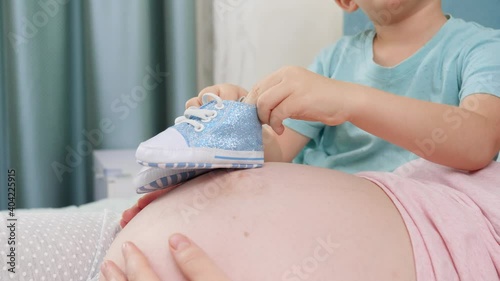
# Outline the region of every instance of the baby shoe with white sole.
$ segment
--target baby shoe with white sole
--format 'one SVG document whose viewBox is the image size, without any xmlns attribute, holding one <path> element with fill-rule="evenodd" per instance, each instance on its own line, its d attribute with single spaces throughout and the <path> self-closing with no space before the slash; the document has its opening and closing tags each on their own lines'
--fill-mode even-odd
<svg viewBox="0 0 500 281">
<path fill-rule="evenodd" d="M 136 158 L 140 165 L 160 168 L 173 169 L 191 169 L 240 168 L 253 168 L 262 167 L 264 160 L 262 137 L 262 127 L 259 121 L 255 105 L 234 101 L 223 100 L 215 94 L 207 93 L 202 97 L 203 105 L 198 108 L 191 107 L 185 111 L 184 115 L 175 120 L 175 125 L 171 127 L 152 138 L 140 144 L 136 152 Z M 209 102 L 209 98 L 214 99 Z"/>
<path fill-rule="evenodd" d="M 143 167 L 134 179 L 134 183 L 137 188 L 136 191 L 139 194 L 147 193 L 176 186 L 177 185 L 206 173 L 210 171 L 210 169 L 198 169 L 194 170 L 186 169 L 165 169 L 150 167 Z"/>
</svg>

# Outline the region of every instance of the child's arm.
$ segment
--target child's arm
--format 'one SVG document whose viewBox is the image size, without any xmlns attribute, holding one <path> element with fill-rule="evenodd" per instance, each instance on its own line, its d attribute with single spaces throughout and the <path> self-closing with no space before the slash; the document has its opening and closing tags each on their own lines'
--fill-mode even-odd
<svg viewBox="0 0 500 281">
<path fill-rule="evenodd" d="M 395 95 L 372 88 L 330 79 L 298 67 L 286 67 L 259 83 L 248 96 L 256 101 L 259 111 L 259 117 L 263 123 L 269 124 L 280 135 L 284 129 L 282 121 L 287 118 L 321 122 L 333 126 L 349 121 L 368 132 L 413 152 L 430 161 L 464 170 L 477 170 L 489 164 L 500 149 L 500 98 L 488 95 L 473 95 L 465 99 L 460 107 L 433 103 Z"/>
<path fill-rule="evenodd" d="M 309 141 L 309 138 L 298 133 L 291 129 L 285 127 L 285 129 L 281 135 L 276 134 L 272 128 L 264 124 L 263 129 L 263 135 L 265 162 L 291 162 L 295 157 Z"/>
<path fill-rule="evenodd" d="M 391 94 L 371 88 L 353 84 L 344 83 L 341 87 L 352 97 L 353 105 L 349 120 L 358 127 L 400 146 L 405 148 L 426 159 L 443 165 L 466 170 L 475 170 L 483 168 L 489 164 L 500 149 L 500 98 L 491 95 L 481 94 L 472 95 L 464 99 L 459 107 L 423 101 Z"/>
</svg>

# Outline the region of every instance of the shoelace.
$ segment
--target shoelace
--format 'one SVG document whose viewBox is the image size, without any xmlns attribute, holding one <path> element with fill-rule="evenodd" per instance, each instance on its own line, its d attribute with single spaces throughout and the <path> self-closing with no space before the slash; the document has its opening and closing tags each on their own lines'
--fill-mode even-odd
<svg viewBox="0 0 500 281">
<path fill-rule="evenodd" d="M 191 118 L 194 117 L 199 118 L 203 122 L 209 122 L 213 120 L 217 115 L 217 110 L 201 109 L 202 108 L 192 106 L 185 110 L 184 115 L 176 118 L 175 123 L 176 125 L 182 123 L 187 123 L 194 126 L 195 131 L 199 132 L 203 130 L 205 126 L 197 120 Z M 202 101 L 203 105 L 209 102 L 209 98 L 213 98 L 216 102 L 215 108 L 220 109 L 225 108 L 221 98 L 215 94 L 211 93 L 205 93 L 202 97 Z"/>
</svg>

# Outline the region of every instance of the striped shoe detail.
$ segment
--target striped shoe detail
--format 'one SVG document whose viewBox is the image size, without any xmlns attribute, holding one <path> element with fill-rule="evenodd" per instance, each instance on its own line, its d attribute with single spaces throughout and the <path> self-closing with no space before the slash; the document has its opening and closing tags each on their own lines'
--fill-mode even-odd
<svg viewBox="0 0 500 281">
<path fill-rule="evenodd" d="M 228 160 L 243 161 L 264 161 L 264 158 L 262 157 L 255 157 L 251 158 L 245 157 L 237 157 L 221 156 L 217 156 L 217 155 L 213 157 L 216 159 Z"/>
<path fill-rule="evenodd" d="M 167 169 L 210 169 L 227 168 L 240 169 L 259 168 L 263 166 L 263 163 L 253 164 L 229 163 L 216 164 L 210 163 L 193 163 L 189 162 L 189 163 L 184 162 L 178 163 L 149 163 L 141 161 L 138 161 L 139 164 L 143 166 L 147 166 L 151 167 Z"/>
<path fill-rule="evenodd" d="M 158 190 L 167 188 L 173 186 L 191 179 L 201 175 L 208 172 L 208 170 L 196 170 L 192 171 L 188 171 L 160 178 L 136 189 L 136 193 L 141 194 L 151 192 Z"/>
</svg>

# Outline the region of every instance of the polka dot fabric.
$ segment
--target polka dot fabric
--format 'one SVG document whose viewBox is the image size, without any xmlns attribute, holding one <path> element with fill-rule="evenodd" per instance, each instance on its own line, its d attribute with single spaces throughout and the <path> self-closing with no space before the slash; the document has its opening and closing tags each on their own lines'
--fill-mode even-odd
<svg viewBox="0 0 500 281">
<path fill-rule="evenodd" d="M 5 281 L 11 280 L 28 281 L 83 281 L 98 280 L 99 268 L 106 253 L 116 235 L 120 230 L 119 222 L 120 214 L 107 210 L 99 212 L 49 212 L 32 212 L 28 211 L 17 212 L 16 233 L 16 274 L 8 272 L 7 257 L 10 247 L 6 242 L 11 232 L 7 229 L 7 215 L 4 211 L 0 213 L 0 260 L 0 280 Z"/>
</svg>

